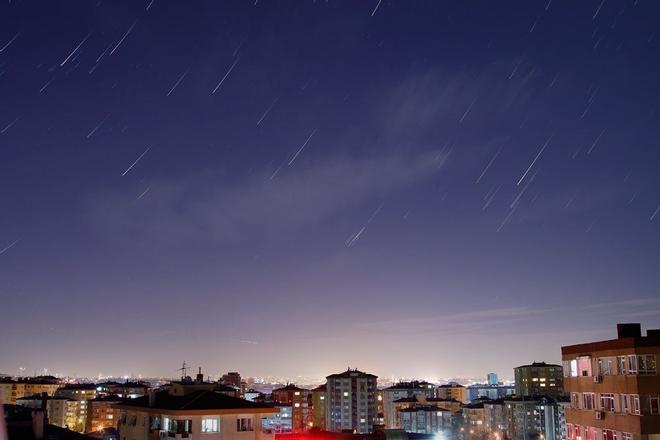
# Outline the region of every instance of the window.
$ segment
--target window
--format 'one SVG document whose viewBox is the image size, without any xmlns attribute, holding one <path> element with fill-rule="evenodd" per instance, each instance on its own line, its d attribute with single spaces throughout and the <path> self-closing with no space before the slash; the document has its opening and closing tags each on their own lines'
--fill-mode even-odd
<svg viewBox="0 0 660 440">
<path fill-rule="evenodd" d="M 206 433 L 214 433 L 219 432 L 218 427 L 218 419 L 216 418 L 204 418 L 203 417 L 202 422 L 201 432 Z"/>
<path fill-rule="evenodd" d="M 575 440 L 575 433 L 574 429 L 573 424 L 569 423 L 567 425 L 567 429 L 566 429 L 568 440 Z"/>
<path fill-rule="evenodd" d="M 575 393 L 571 393 L 571 407 L 575 409 L 579 409 L 580 408 L 579 399 L 579 394 L 574 392 Z"/>
<path fill-rule="evenodd" d="M 594 410 L 595 408 L 595 393 L 583 393 L 583 409 L 588 410 Z"/>
<path fill-rule="evenodd" d="M 600 394 L 600 399 L 601 409 L 604 411 L 608 411 L 613 412 L 615 408 L 614 405 L 614 395 L 612 394 L 608 394 L 602 393 L 604 394 Z"/>
<path fill-rule="evenodd" d="M 660 414 L 660 397 L 656 395 L 657 396 L 650 396 L 649 399 L 649 406 L 650 414 L 656 415 Z"/>
<path fill-rule="evenodd" d="M 617 374 L 622 375 L 623 375 L 627 374 L 626 361 L 626 356 L 617 356 Z"/>
<path fill-rule="evenodd" d="M 630 395 L 630 402 L 632 410 L 632 413 L 636 415 L 640 415 L 641 414 L 640 407 L 640 402 L 639 395 Z"/>
<path fill-rule="evenodd" d="M 579 357 L 577 360 L 578 366 L 579 376 L 590 376 L 592 375 L 591 364 L 591 358 L 587 356 L 582 356 L 584 357 Z"/>
<path fill-rule="evenodd" d="M 579 375 L 578 372 L 578 367 L 577 360 L 573 359 L 575 360 L 571 360 L 569 364 L 570 368 L 570 376 L 572 377 L 576 377 Z"/>
<path fill-rule="evenodd" d="M 627 356 L 628 366 L 628 374 L 637 374 L 638 370 L 637 369 L 637 356 L 635 355 L 629 355 Z"/>
<path fill-rule="evenodd" d="M 576 440 L 580 440 L 582 439 L 582 435 L 581 433 L 582 429 L 580 425 L 575 425 L 574 428 L 574 437 Z"/>
<path fill-rule="evenodd" d="M 620 395 L 621 412 L 624 413 L 630 413 L 631 408 L 630 406 L 630 402 L 629 395 L 623 394 Z"/>
<path fill-rule="evenodd" d="M 638 355 L 638 369 L 639 374 L 656 374 L 655 356 L 653 355 Z"/>
<path fill-rule="evenodd" d="M 237 421 L 237 431 L 240 432 L 249 431 L 253 431 L 252 423 L 252 419 L 250 418 L 238 418 Z"/>
<path fill-rule="evenodd" d="M 612 430 L 609 430 L 605 429 L 604 431 L 603 429 L 603 434 L 602 439 L 605 440 L 617 440 L 617 435 L 616 431 Z"/>
<path fill-rule="evenodd" d="M 611 375 L 612 373 L 612 362 L 611 358 L 607 357 L 603 357 L 605 358 L 598 358 L 598 365 L 599 375 Z"/>
<path fill-rule="evenodd" d="M 633 440 L 633 437 L 631 433 L 626 432 L 622 432 L 621 434 L 622 440 Z"/>
</svg>

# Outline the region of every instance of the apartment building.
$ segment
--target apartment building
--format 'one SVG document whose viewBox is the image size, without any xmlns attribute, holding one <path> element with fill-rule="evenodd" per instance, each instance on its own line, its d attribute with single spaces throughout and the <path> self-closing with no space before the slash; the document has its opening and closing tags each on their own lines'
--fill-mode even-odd
<svg viewBox="0 0 660 440">
<path fill-rule="evenodd" d="M 532 364 L 524 365 L 514 368 L 515 384 L 515 394 L 518 396 L 537 396 L 541 395 L 550 396 L 558 396 L 564 394 L 562 384 L 563 380 L 562 369 L 562 365 L 550 364 L 543 362 L 533 362 Z"/>
<path fill-rule="evenodd" d="M 423 405 L 404 408 L 399 411 L 398 418 L 400 421 L 399 428 L 411 433 L 428 434 L 435 434 L 442 433 L 449 434 L 452 429 L 452 412 L 433 405 Z"/>
<path fill-rule="evenodd" d="M 122 440 L 149 440 L 163 438 L 175 440 L 185 439 L 190 440 L 272 440 L 274 436 L 262 429 L 262 420 L 278 412 L 276 408 L 269 405 L 259 404 L 213 391 L 193 388 L 179 387 L 156 392 L 152 391 L 147 396 L 126 400 L 114 406 L 119 412 L 118 430 Z"/>
<path fill-rule="evenodd" d="M 313 417 L 313 427 L 323 430 L 327 429 L 326 428 L 326 417 L 327 409 L 326 405 L 327 393 L 327 388 L 325 384 L 323 384 L 311 390 L 312 395 Z"/>
<path fill-rule="evenodd" d="M 86 383 L 84 384 L 68 384 L 63 387 L 58 389 L 56 393 L 56 397 L 65 397 L 75 401 L 73 405 L 75 414 L 73 418 L 73 423 L 69 425 L 69 429 L 79 432 L 85 432 L 88 401 L 97 398 L 97 388 L 96 384 Z"/>
<path fill-rule="evenodd" d="M 450 383 L 437 386 L 436 397 L 444 399 L 454 399 L 459 401 L 465 404 L 469 402 L 467 395 L 467 391 L 466 387 L 455 382 Z"/>
<path fill-rule="evenodd" d="M 53 397 L 42 395 L 20 397 L 16 401 L 16 405 L 24 406 L 33 409 L 42 409 L 45 401 L 48 421 L 51 424 L 59 427 L 66 428 L 74 426 L 76 422 L 76 416 L 78 408 L 78 402 L 72 399 L 64 397 Z"/>
<path fill-rule="evenodd" d="M 16 400 L 23 397 L 37 395 L 41 395 L 45 393 L 49 396 L 53 396 L 62 385 L 60 380 L 52 376 L 38 376 L 36 377 L 28 377 L 13 379 L 9 377 L 4 377 L 0 378 L 0 403 L 7 404 L 16 404 Z"/>
<path fill-rule="evenodd" d="M 272 398 L 275 404 L 284 404 L 290 406 L 291 410 L 291 432 L 302 432 L 312 427 L 313 423 L 312 418 L 311 397 L 310 390 L 305 389 L 298 387 L 293 384 L 287 384 L 286 386 L 272 390 Z"/>
<path fill-rule="evenodd" d="M 393 429 L 400 428 L 400 424 L 397 415 L 396 401 L 403 398 L 409 398 L 421 395 L 427 398 L 431 398 L 435 397 L 435 388 L 433 384 L 422 381 L 413 381 L 411 382 L 400 382 L 382 390 L 382 401 L 384 416 L 384 424 L 386 429 Z"/>
<path fill-rule="evenodd" d="M 98 397 L 87 401 L 87 413 L 85 423 L 85 433 L 94 432 L 109 428 L 116 428 L 119 417 L 119 410 L 115 409 L 115 405 L 122 402 L 122 398 L 117 395 L 107 395 L 102 397 Z"/>
<path fill-rule="evenodd" d="M 648 330 L 646 336 L 642 336 L 640 324 L 617 324 L 617 339 L 586 343 L 562 347 L 564 386 L 571 399 L 570 407 L 566 410 L 567 428 L 568 440 L 660 440 L 660 376 L 658 376 L 656 361 L 660 355 L 660 330 Z"/>
<path fill-rule="evenodd" d="M 354 369 L 349 369 L 344 372 L 327 376 L 327 414 L 326 421 L 328 430 L 337 432 L 345 430 L 352 430 L 358 433 L 371 433 L 377 416 L 376 396 L 377 392 L 377 376 Z"/>
</svg>

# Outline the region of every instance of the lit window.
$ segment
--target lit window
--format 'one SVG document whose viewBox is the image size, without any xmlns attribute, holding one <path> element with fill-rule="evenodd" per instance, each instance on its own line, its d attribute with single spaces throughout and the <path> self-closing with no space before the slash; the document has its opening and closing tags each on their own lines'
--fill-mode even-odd
<svg viewBox="0 0 660 440">
<path fill-rule="evenodd" d="M 216 418 L 206 418 L 202 419 L 202 426 L 201 431 L 205 433 L 218 432 L 218 419 Z"/>
<path fill-rule="evenodd" d="M 343 396 L 346 397 L 350 394 L 347 392 L 343 392 Z"/>
<path fill-rule="evenodd" d="M 300 407 L 300 403 L 295 403 L 294 406 L 295 407 L 297 408 Z"/>
<path fill-rule="evenodd" d="M 320 400 L 324 400 L 325 398 L 325 396 L 320 396 Z"/>
</svg>

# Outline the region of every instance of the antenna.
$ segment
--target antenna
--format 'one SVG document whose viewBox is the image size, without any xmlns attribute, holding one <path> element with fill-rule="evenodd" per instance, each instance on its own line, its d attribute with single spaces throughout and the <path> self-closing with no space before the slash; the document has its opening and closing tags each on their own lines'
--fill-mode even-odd
<svg viewBox="0 0 660 440">
<path fill-rule="evenodd" d="M 187 375 L 187 366 L 185 360 L 184 360 L 181 368 L 180 368 L 175 371 L 181 371 L 182 373 L 181 378 L 184 379 Z"/>
</svg>

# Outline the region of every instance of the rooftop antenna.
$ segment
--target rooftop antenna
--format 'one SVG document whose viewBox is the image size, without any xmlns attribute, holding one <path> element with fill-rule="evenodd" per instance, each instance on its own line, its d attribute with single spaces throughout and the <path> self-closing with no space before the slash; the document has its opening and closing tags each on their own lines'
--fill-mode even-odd
<svg viewBox="0 0 660 440">
<path fill-rule="evenodd" d="M 182 372 L 182 376 L 181 377 L 183 381 L 187 375 L 187 366 L 185 360 L 184 360 L 181 368 L 180 368 L 175 371 L 180 371 Z"/>
</svg>

